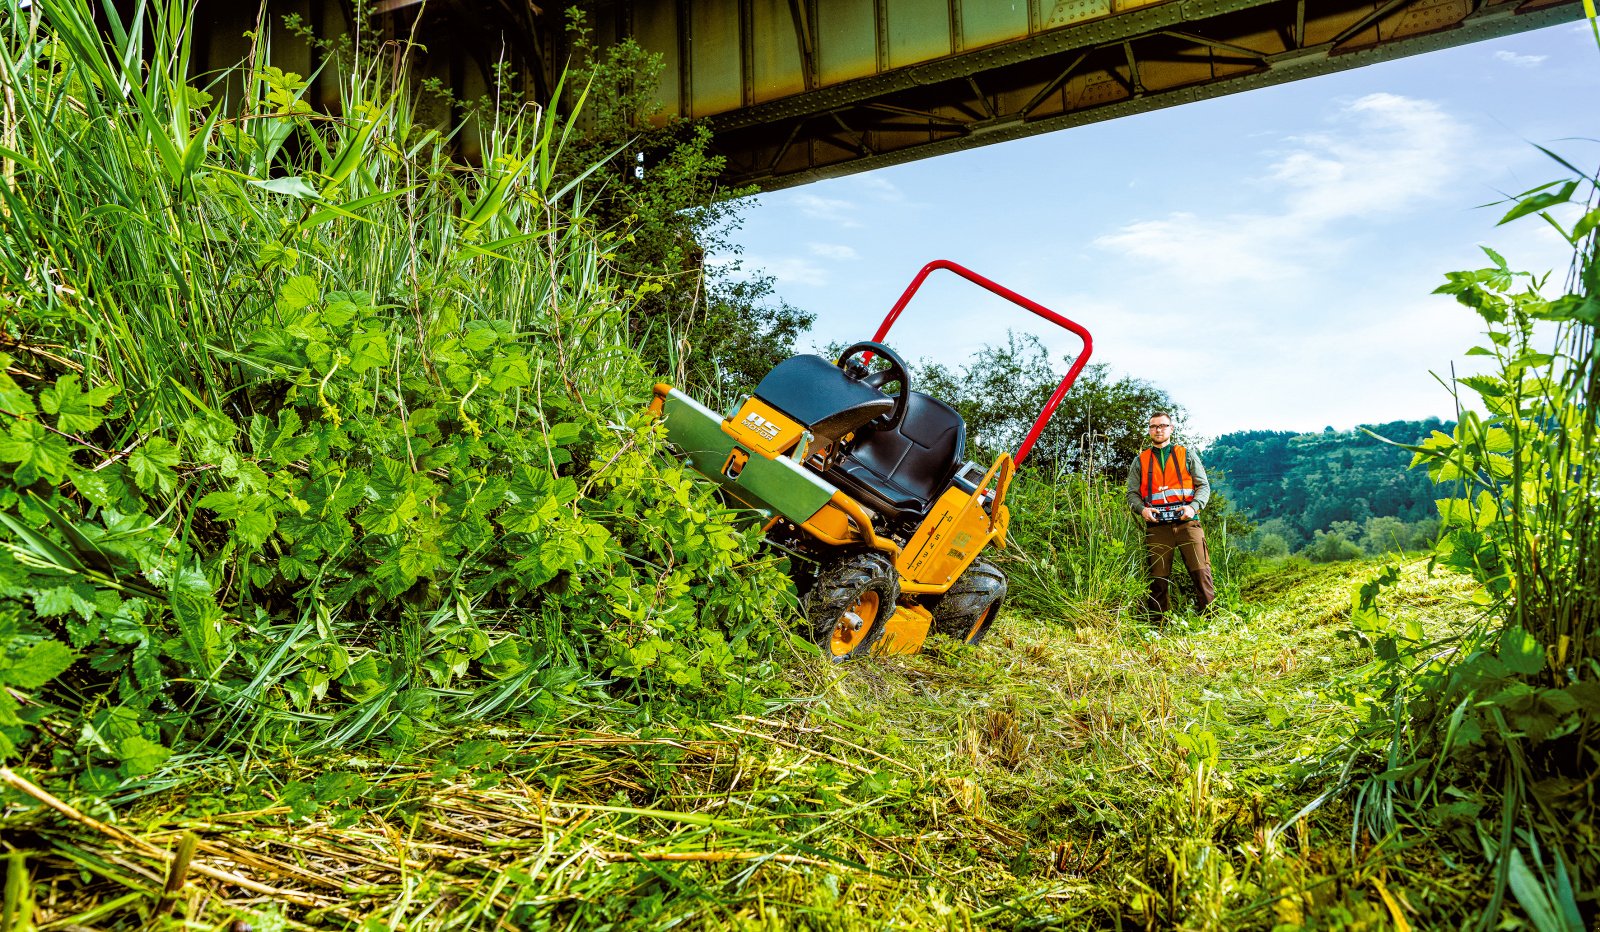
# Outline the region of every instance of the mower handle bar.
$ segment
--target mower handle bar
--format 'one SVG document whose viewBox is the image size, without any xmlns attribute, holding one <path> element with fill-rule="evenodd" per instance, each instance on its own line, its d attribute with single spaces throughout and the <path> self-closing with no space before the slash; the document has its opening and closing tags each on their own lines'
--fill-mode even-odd
<svg viewBox="0 0 1600 932">
<path fill-rule="evenodd" d="M 1053 311 L 952 261 L 940 259 L 932 261 L 923 267 L 888 313 L 871 340 L 882 343 L 890 329 L 928 276 L 935 270 L 945 269 L 1077 335 L 1083 341 L 1083 350 L 1076 358 L 1063 379 L 1052 394 L 1013 457 L 1014 465 L 1021 465 L 1092 354 L 1092 337 L 1085 328 Z"/>
</svg>

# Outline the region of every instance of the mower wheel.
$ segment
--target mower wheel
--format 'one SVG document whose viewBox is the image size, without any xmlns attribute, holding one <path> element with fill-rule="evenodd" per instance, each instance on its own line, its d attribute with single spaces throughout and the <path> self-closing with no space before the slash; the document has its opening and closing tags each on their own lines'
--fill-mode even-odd
<svg viewBox="0 0 1600 932">
<path fill-rule="evenodd" d="M 805 615 L 810 626 L 812 639 L 833 662 L 844 662 L 867 654 L 882 635 L 895 608 L 899 593 L 899 578 L 895 567 L 884 555 L 874 552 L 860 552 L 847 555 L 822 567 L 802 603 Z"/>
<path fill-rule="evenodd" d="M 971 646 L 977 646 L 988 632 L 999 612 L 1007 591 L 1007 579 L 1003 572 L 987 561 L 979 560 L 974 562 L 939 600 L 933 609 L 933 631 L 958 639 Z"/>
</svg>

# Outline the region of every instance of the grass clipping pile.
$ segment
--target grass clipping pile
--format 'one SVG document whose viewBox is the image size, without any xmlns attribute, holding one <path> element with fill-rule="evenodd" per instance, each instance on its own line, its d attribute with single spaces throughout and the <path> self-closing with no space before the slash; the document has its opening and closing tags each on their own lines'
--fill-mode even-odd
<svg viewBox="0 0 1600 932">
<path fill-rule="evenodd" d="M 531 736 L 501 730 L 400 760 L 348 757 L 260 765 L 246 774 L 208 773 L 174 794 L 158 794 L 87 814 L 6 773 L 11 872 L 30 876 L 36 902 L 8 901 L 12 918 L 27 910 L 42 928 L 124 928 L 162 914 L 202 923 L 245 921 L 255 929 L 348 927 L 405 929 L 754 927 L 925 928 L 1134 925 L 1264 929 L 1332 910 L 1356 922 L 1413 923 L 1446 895 L 1447 872 L 1402 870 L 1364 839 L 1352 847 L 1348 811 L 1330 806 L 1297 823 L 1290 818 L 1318 792 L 1309 764 L 1348 733 L 1349 703 L 1325 691 L 1369 656 L 1341 637 L 1352 589 L 1371 573 L 1370 564 L 1304 568 L 1274 577 L 1245 614 L 1188 629 L 1182 616 L 1160 631 L 1115 618 L 1073 630 L 1035 619 L 1006 617 L 988 646 L 974 652 L 939 638 L 920 656 L 863 662 L 842 670 L 796 662 L 791 696 L 766 714 L 616 733 L 577 727 Z M 1412 564 L 1404 573 L 1399 610 L 1440 633 L 1464 614 L 1469 588 Z"/>
</svg>

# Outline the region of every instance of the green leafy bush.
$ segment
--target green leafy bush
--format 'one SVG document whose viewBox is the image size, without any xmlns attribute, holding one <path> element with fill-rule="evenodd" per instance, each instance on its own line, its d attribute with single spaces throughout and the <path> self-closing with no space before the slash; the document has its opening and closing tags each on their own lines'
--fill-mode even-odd
<svg viewBox="0 0 1600 932">
<path fill-rule="evenodd" d="M 1436 502 L 1444 534 L 1433 558 L 1436 566 L 1469 575 L 1480 585 L 1483 614 L 1465 635 L 1446 644 L 1431 642 L 1418 627 L 1390 625 L 1379 597 L 1398 577 L 1392 568 L 1362 588 L 1352 611 L 1352 634 L 1374 646 L 1378 660 L 1371 680 L 1380 687 L 1356 700 L 1369 717 L 1361 749 L 1381 772 L 1365 778 L 1358 793 L 1361 823 L 1378 838 L 1416 825 L 1442 834 L 1487 867 L 1486 901 L 1473 904 L 1477 928 L 1495 928 L 1512 902 L 1538 930 L 1591 929 L 1599 909 L 1600 839 L 1595 834 L 1600 747 L 1593 741 L 1600 716 L 1600 481 L 1600 358 L 1594 337 L 1600 322 L 1600 263 L 1594 234 L 1600 220 L 1596 179 L 1580 175 L 1523 193 L 1502 223 L 1537 213 L 1571 242 L 1575 258 L 1562 294 L 1550 298 L 1547 278 L 1514 271 L 1491 249 L 1487 268 L 1450 273 L 1439 292 L 1451 294 L 1483 318 L 1489 342 L 1468 352 L 1489 362 L 1488 372 L 1456 380 L 1460 422 L 1411 447 L 1414 465 L 1457 493 Z M 1574 222 L 1555 215 L 1553 207 L 1581 203 Z"/>
<path fill-rule="evenodd" d="M 1359 559 L 1365 555 L 1363 549 L 1349 538 L 1349 529 L 1337 526 L 1342 524 L 1354 527 L 1353 522 L 1336 522 L 1334 529 L 1327 531 L 1315 531 L 1313 542 L 1301 551 L 1310 561 L 1324 563 Z"/>
</svg>

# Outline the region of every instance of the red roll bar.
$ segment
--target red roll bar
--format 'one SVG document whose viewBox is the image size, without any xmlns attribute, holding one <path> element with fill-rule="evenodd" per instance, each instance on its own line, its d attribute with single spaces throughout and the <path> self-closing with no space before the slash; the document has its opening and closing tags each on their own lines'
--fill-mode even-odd
<svg viewBox="0 0 1600 932">
<path fill-rule="evenodd" d="M 948 270 L 989 291 L 1077 335 L 1083 342 L 1083 350 L 1074 361 L 1066 375 L 1050 397 L 1024 440 L 1012 458 L 1020 466 L 1092 354 L 1092 337 L 1085 328 L 1047 308 L 956 263 L 942 259 L 933 261 L 924 266 L 889 312 L 873 337 L 873 342 L 882 342 L 890 329 L 929 274 L 938 269 Z"/>
</svg>

